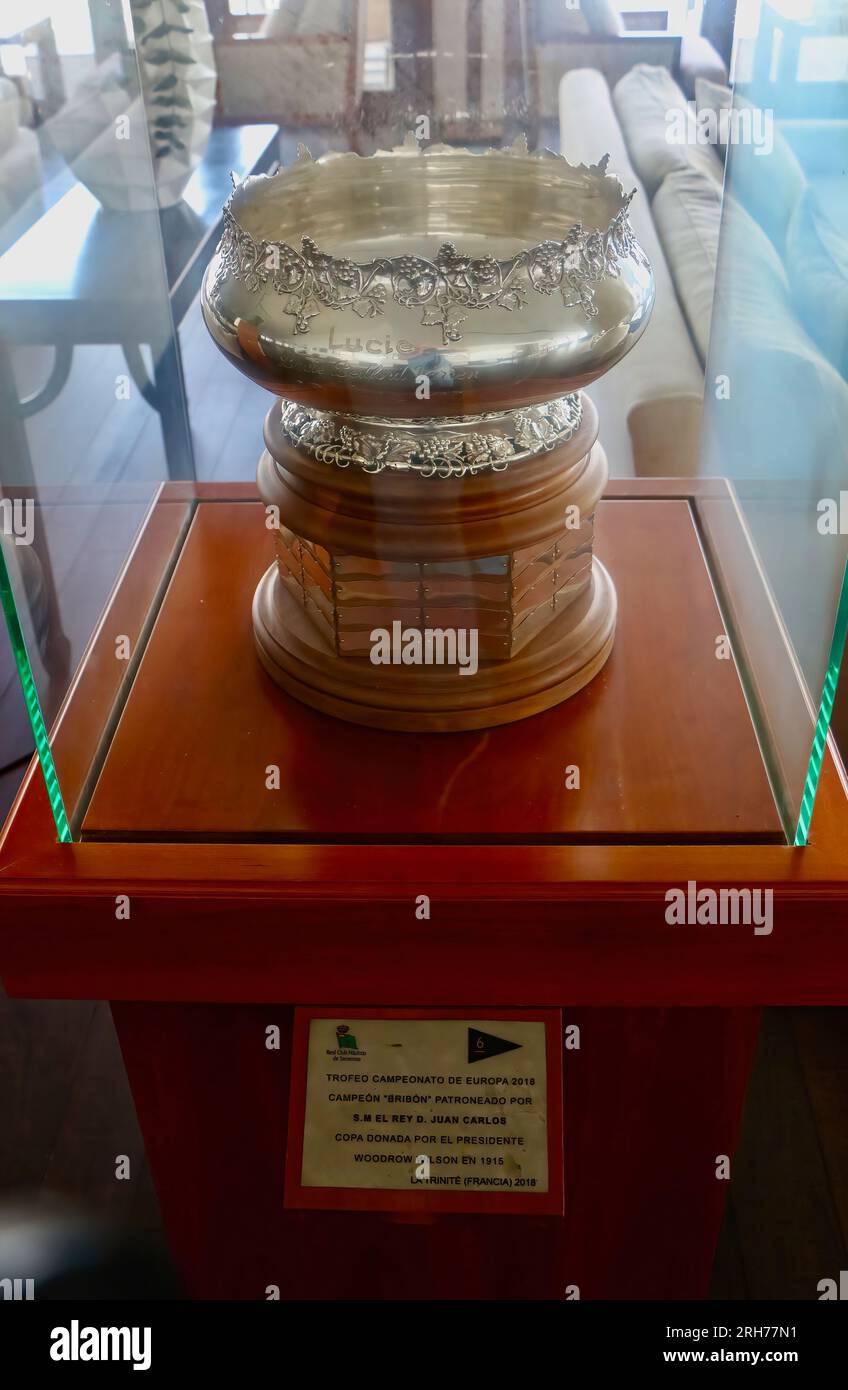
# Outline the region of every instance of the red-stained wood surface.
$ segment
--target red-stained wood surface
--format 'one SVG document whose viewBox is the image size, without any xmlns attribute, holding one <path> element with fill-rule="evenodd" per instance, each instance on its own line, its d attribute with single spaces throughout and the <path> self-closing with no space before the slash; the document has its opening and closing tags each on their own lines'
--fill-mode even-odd
<svg viewBox="0 0 848 1390">
<path fill-rule="evenodd" d="M 607 665 L 583 691 L 545 713 L 500 728 L 463 733 L 414 734 L 365 729 L 316 712 L 278 689 L 261 669 L 253 647 L 250 600 L 271 555 L 262 506 L 200 504 L 84 821 L 84 838 L 113 840 L 382 841 L 411 840 L 534 843 L 556 840 L 623 841 L 780 840 L 781 827 L 733 662 L 716 660 L 715 641 L 723 627 L 689 509 L 683 500 L 632 500 L 603 502 L 598 510 L 596 551 L 614 575 L 620 598 L 615 646 Z M 266 788 L 267 766 L 280 767 L 280 790 Z M 566 788 L 566 767 L 580 768 L 579 791 Z"/>
<path fill-rule="evenodd" d="M 580 1049 L 563 1052 L 564 1216 L 439 1215 L 298 1211 L 283 1208 L 282 1185 L 286 1149 L 292 1010 L 280 1006 L 120 1004 L 113 1011 L 174 1257 L 190 1293 L 197 1298 L 264 1299 L 275 1286 L 282 1299 L 562 1299 L 570 1297 L 615 1299 L 705 1298 L 728 1184 L 716 1176 L 718 1156 L 733 1154 L 758 1021 L 757 1010 L 651 1010 L 565 1009 L 563 1022 L 580 1028 Z M 281 1050 L 266 1049 L 266 1029 L 273 1024 L 281 1029 Z"/>
<path fill-rule="evenodd" d="M 28 996 L 130 999 L 307 1001 L 330 997 L 368 1004 L 380 997 L 410 1004 L 466 1004 L 471 978 L 476 1001 L 490 1005 L 635 1004 L 845 1003 L 848 992 L 848 842 L 844 833 L 845 790 L 841 765 L 828 747 L 808 846 L 800 850 L 777 844 L 484 843 L 480 844 L 88 843 L 58 846 L 40 774 L 32 768 L 0 840 L 0 971 L 9 992 Z M 691 879 L 707 884 L 774 888 L 774 931 L 765 937 L 742 925 L 669 927 L 665 919 L 665 890 Z M 53 738 L 58 759 L 81 781 L 93 755 L 91 710 L 102 697 L 101 661 L 95 644 L 63 711 Z M 151 558 L 141 543 L 103 624 L 126 632 L 131 616 L 120 605 L 137 590 L 145 613 L 150 589 L 135 576 Z M 250 487 L 173 485 L 162 502 L 241 503 L 251 498 Z M 692 487 L 665 482 L 612 484 L 613 498 L 686 499 Z M 432 899 L 427 932 L 416 929 L 415 898 L 424 892 Z M 131 899 L 130 921 L 115 920 L 115 897 L 126 893 Z M 171 718 L 171 704 L 165 691 L 157 719 Z M 175 669 L 186 654 L 175 651 Z"/>
</svg>

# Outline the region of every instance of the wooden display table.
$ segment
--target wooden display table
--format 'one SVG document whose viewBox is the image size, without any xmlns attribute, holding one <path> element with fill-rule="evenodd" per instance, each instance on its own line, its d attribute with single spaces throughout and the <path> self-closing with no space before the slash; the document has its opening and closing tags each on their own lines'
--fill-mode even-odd
<svg viewBox="0 0 848 1390">
<path fill-rule="evenodd" d="M 391 733 L 355 727 L 304 707 L 272 685 L 254 654 L 249 599 L 270 557 L 263 513 L 251 487 L 170 485 L 153 511 L 69 697 L 54 736 L 56 759 L 80 843 L 58 846 L 40 773 L 32 769 L 0 841 L 0 973 L 11 995 L 111 1000 L 160 1201 L 177 1261 L 195 1296 L 263 1298 L 272 1284 L 286 1297 L 566 1297 L 680 1297 L 705 1295 L 727 1184 L 716 1179 L 716 1156 L 732 1154 L 761 1004 L 846 1003 L 848 861 L 843 770 L 828 749 L 808 847 L 787 848 L 735 667 L 714 657 L 723 624 L 693 519 L 693 492 L 682 482 L 611 484 L 597 514 L 597 552 L 614 577 L 620 601 L 617 641 L 604 671 L 578 695 L 543 714 L 503 728 L 455 734 Z M 293 1007 L 355 1009 L 442 1008 L 483 1020 L 511 1010 L 555 1010 L 562 1027 L 580 1026 L 580 1048 L 563 1050 L 564 1215 L 415 1215 L 283 1208 Z M 774 888 L 774 931 L 757 935 L 751 925 L 668 925 L 665 892 L 689 883 Z M 129 672 L 114 660 L 115 636 L 129 634 L 135 651 Z M 174 568 L 151 625 L 148 611 L 170 561 Z M 281 1048 L 266 1048 L 266 1029 L 280 1027 Z M 566 787 L 566 768 L 577 766 L 580 789 Z"/>
</svg>

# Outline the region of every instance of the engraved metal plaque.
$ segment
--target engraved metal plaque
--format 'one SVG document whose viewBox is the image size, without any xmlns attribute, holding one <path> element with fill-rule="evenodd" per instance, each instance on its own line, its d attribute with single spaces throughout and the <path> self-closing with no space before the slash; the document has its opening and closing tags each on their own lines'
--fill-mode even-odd
<svg viewBox="0 0 848 1390">
<path fill-rule="evenodd" d="M 286 1194 L 287 1206 L 397 1210 L 413 1209 L 562 1212 L 561 1035 L 558 1011 L 461 1012 L 453 1010 L 364 1010 L 355 1006 L 349 1010 L 296 1010 Z"/>
</svg>

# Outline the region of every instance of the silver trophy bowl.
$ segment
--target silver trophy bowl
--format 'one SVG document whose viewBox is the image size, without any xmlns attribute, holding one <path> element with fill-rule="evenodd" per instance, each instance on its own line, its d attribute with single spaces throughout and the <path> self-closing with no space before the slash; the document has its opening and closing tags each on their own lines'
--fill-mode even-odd
<svg viewBox="0 0 848 1390">
<path fill-rule="evenodd" d="M 219 348 L 249 377 L 294 402 L 344 413 L 407 419 L 520 409 L 574 392 L 609 370 L 634 345 L 647 324 L 654 298 L 653 273 L 627 219 L 631 197 L 606 170 L 607 161 L 575 167 L 547 151 L 529 154 L 525 142 L 479 155 L 445 145 L 420 149 L 412 139 L 404 146 L 367 157 L 331 152 L 314 161 L 303 148 L 293 166 L 237 184 L 226 206 L 224 235 L 205 276 L 202 297 L 204 319 Z M 426 377 L 427 394 L 416 390 Z"/>
</svg>

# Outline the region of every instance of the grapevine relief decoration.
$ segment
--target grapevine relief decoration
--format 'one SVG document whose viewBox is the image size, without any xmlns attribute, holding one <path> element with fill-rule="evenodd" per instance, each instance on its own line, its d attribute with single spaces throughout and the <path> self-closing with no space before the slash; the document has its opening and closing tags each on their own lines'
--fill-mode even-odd
<svg viewBox="0 0 848 1390">
<path fill-rule="evenodd" d="M 361 263 L 324 253 L 308 235 L 302 238 L 299 251 L 286 242 L 256 241 L 236 220 L 229 201 L 224 210 L 224 230 L 219 246 L 215 285 L 234 278 L 255 294 L 270 284 L 282 298 L 283 311 L 294 319 L 294 333 L 305 333 L 321 309 L 351 309 L 363 319 L 382 314 L 389 296 L 402 307 L 422 309 L 421 325 L 440 327 L 444 346 L 461 341 L 461 326 L 471 311 L 495 307 L 512 312 L 526 304 L 529 292 L 561 295 L 564 308 L 579 308 L 589 320 L 596 316 L 595 289 L 606 277 L 618 278 L 620 261 L 640 252 L 627 216 L 632 192 L 605 231 L 587 230 L 579 223 L 569 228 L 561 240 L 547 240 L 504 260 L 466 255 L 451 242 L 442 243 L 433 259 L 406 254 Z M 597 167 L 604 172 L 606 158 Z"/>
<path fill-rule="evenodd" d="M 539 406 L 513 412 L 508 433 L 478 431 L 452 432 L 439 421 L 440 429 L 412 432 L 402 428 L 378 433 L 368 429 L 366 422 L 339 424 L 332 415 L 288 401 L 282 406 L 280 420 L 284 436 L 320 462 L 342 468 L 353 467 L 375 475 L 386 470 L 417 473 L 424 477 L 449 478 L 476 474 L 485 470 L 504 471 L 512 461 L 550 449 L 572 438 L 582 420 L 582 401 L 576 393 Z M 488 417 L 479 417 L 482 427 Z"/>
</svg>

